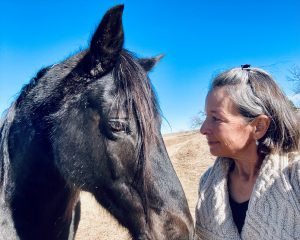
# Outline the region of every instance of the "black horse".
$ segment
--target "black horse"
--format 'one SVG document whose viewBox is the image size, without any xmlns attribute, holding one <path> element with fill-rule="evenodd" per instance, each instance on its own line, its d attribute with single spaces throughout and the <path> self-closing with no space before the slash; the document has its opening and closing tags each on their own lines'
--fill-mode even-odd
<svg viewBox="0 0 300 240">
<path fill-rule="evenodd" d="M 80 219 L 80 210 L 79 191 L 84 190 L 91 192 L 97 200 L 102 205 L 124 226 L 128 228 L 134 239 L 153 239 L 164 240 L 193 238 L 193 225 L 185 195 L 167 154 L 160 132 L 160 114 L 156 98 L 148 78 L 147 73 L 161 57 L 138 59 L 123 48 L 124 37 L 122 23 L 123 4 L 111 9 L 106 13 L 91 40 L 89 48 L 80 52 L 60 63 L 43 69 L 23 88 L 19 96 L 8 110 L 0 126 L 0 240 L 10 239 L 35 240 L 73 239 Z"/>
</svg>

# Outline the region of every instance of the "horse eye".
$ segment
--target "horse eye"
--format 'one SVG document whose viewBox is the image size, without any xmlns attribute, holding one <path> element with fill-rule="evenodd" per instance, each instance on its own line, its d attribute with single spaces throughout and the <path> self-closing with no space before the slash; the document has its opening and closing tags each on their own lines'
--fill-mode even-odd
<svg viewBox="0 0 300 240">
<path fill-rule="evenodd" d="M 110 120 L 108 123 L 110 128 L 112 132 L 128 132 L 128 127 L 126 122 L 118 121 L 114 120 Z"/>
</svg>

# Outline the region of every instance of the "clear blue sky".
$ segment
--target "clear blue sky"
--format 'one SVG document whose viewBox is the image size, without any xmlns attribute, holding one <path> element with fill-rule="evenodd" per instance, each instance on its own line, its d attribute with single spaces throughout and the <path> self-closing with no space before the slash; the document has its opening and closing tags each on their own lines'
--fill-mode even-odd
<svg viewBox="0 0 300 240">
<path fill-rule="evenodd" d="M 107 9 L 119 3 L 125 3 L 123 19 L 125 34 L 125 47 L 143 57 L 153 56 L 164 52 L 166 56 L 150 75 L 157 92 L 162 111 L 165 117 L 170 123 L 171 129 L 165 120 L 162 129 L 164 133 L 185 130 L 190 127 L 191 118 L 203 109 L 208 86 L 213 74 L 220 71 L 246 63 L 263 68 L 270 72 L 288 95 L 296 101 L 293 95 L 293 84 L 285 79 L 292 64 L 300 66 L 300 0 L 275 1 L 257 0 L 248 1 L 226 0 L 198 0 L 172 1 L 154 0 L 150 1 L 130 0 L 119 1 L 109 0 L 88 1 L 82 0 L 39 1 L 35 0 L 2 0 L 0 6 L 0 112 L 4 111 L 16 97 L 21 87 L 29 81 L 41 67 L 59 62 L 78 50 L 86 47 L 93 32 Z"/>
</svg>

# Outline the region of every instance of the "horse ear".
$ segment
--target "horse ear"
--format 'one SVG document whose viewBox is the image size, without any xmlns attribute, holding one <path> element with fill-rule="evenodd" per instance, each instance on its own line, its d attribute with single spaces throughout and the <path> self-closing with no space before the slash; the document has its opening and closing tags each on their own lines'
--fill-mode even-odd
<svg viewBox="0 0 300 240">
<path fill-rule="evenodd" d="M 157 63 L 164 57 L 164 54 L 161 54 L 157 56 L 152 58 L 144 58 L 138 59 L 138 62 L 143 68 L 146 72 L 150 71 L 156 64 Z"/>
<path fill-rule="evenodd" d="M 90 45 L 90 50 L 91 56 L 96 68 L 96 71 L 103 70 L 107 70 L 112 67 L 115 63 L 123 47 L 124 41 L 124 35 L 122 21 L 122 16 L 124 5 L 117 5 L 106 12 L 92 38 Z"/>
</svg>

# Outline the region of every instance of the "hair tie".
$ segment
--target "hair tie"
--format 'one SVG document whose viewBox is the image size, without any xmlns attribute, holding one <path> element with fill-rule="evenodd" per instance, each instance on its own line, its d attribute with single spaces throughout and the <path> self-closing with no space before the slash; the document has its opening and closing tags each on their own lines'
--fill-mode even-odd
<svg viewBox="0 0 300 240">
<path fill-rule="evenodd" d="M 244 70 L 250 70 L 251 65 L 249 64 L 243 64 L 245 65 L 241 65 L 242 70 L 246 69 Z"/>
</svg>

